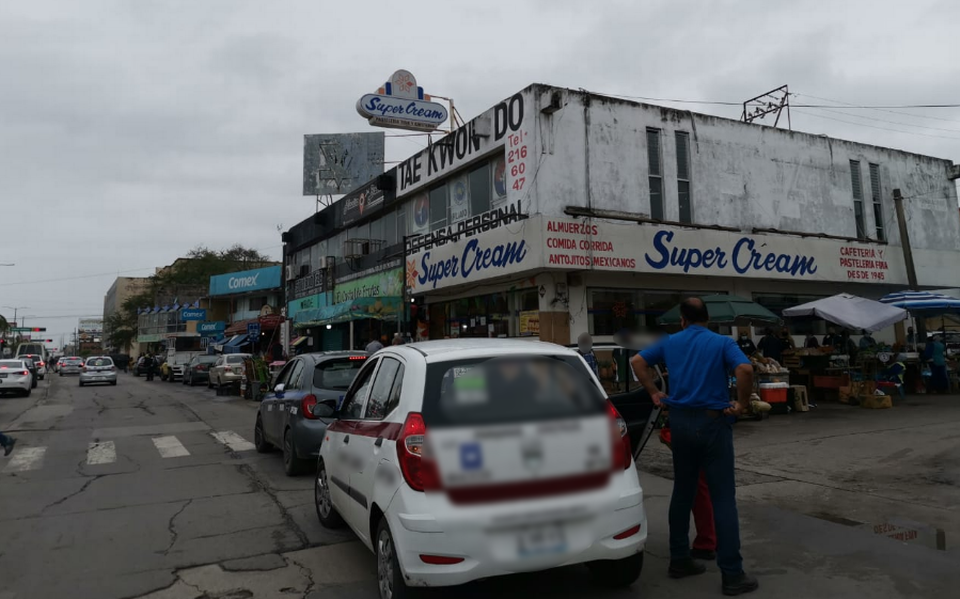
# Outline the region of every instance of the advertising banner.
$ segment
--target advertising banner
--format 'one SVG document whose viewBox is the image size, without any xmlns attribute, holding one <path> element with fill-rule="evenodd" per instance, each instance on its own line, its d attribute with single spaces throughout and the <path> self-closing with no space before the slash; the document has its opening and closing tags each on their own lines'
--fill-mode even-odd
<svg viewBox="0 0 960 599">
<path fill-rule="evenodd" d="M 281 284 L 282 269 L 280 265 L 214 276 L 210 277 L 209 292 L 210 296 L 239 294 L 248 292 L 280 288 Z"/>
<path fill-rule="evenodd" d="M 225 321 L 212 321 L 210 322 L 200 322 L 197 326 L 197 332 L 202 336 L 221 336 L 225 330 L 226 326 Z"/>
<path fill-rule="evenodd" d="M 402 293 L 402 269 L 398 268 L 345 282 L 337 282 L 333 294 L 333 304 L 337 304 L 363 298 L 401 297 Z"/>
</svg>

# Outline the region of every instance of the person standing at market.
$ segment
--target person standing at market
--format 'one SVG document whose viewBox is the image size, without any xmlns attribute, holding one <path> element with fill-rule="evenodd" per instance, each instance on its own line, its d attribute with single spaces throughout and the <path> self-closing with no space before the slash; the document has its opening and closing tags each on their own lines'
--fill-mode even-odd
<svg viewBox="0 0 960 599">
<path fill-rule="evenodd" d="M 930 390 L 939 393 L 947 393 L 949 385 L 946 368 L 946 348 L 940 335 L 936 335 L 928 345 L 932 346 L 930 350 L 931 370 L 931 374 L 929 386 Z"/>
<path fill-rule="evenodd" d="M 764 357 L 775 360 L 778 364 L 782 362 L 782 353 L 784 349 L 784 341 L 779 337 L 775 336 L 771 328 L 767 328 L 764 336 L 759 343 L 758 348 L 762 353 Z"/>
<path fill-rule="evenodd" d="M 915 350 L 916 346 L 916 336 L 913 327 L 908 327 L 907 331 L 906 340 L 906 344 L 908 349 Z"/>
<path fill-rule="evenodd" d="M 366 345 L 365 349 L 366 353 L 371 355 L 385 346 L 383 344 L 375 335 L 367 345 Z"/>
<path fill-rule="evenodd" d="M 862 330 L 862 336 L 859 342 L 859 349 L 866 349 L 871 348 L 877 344 L 873 337 L 867 330 Z"/>
<path fill-rule="evenodd" d="M 780 332 L 780 338 L 783 344 L 783 350 L 792 349 L 790 350 L 796 349 L 796 344 L 789 332 L 788 327 L 783 327 Z"/>
<path fill-rule="evenodd" d="M 578 337 L 578 352 L 586 362 L 595 376 L 599 379 L 598 361 L 593 350 L 593 343 L 591 335 L 585 332 Z"/>
<path fill-rule="evenodd" d="M 827 335 L 825 335 L 822 342 L 822 346 L 826 347 L 841 348 L 841 344 L 842 340 L 840 336 L 836 333 L 836 327 L 829 327 Z"/>
<path fill-rule="evenodd" d="M 707 328 L 709 314 L 706 306 L 700 298 L 688 298 L 680 304 L 682 332 L 664 337 L 653 346 L 642 351 L 630 361 L 633 369 L 657 406 L 669 406 L 671 422 L 671 444 L 674 460 L 674 485 L 669 511 L 670 545 L 671 558 L 667 574 L 675 579 L 705 573 L 705 565 L 692 559 L 689 537 L 689 521 L 696 494 L 700 470 L 704 470 L 713 507 L 717 536 L 717 563 L 722 573 L 722 590 L 725 595 L 737 595 L 754 591 L 759 587 L 757 579 L 744 572 L 740 550 L 739 520 L 736 503 L 732 419 L 747 410 L 753 387 L 753 368 L 733 339 L 712 332 Z M 647 366 L 665 362 L 671 375 L 671 396 L 667 396 L 655 386 Z M 737 381 L 737 402 L 729 401 L 728 376 L 732 371 Z"/>
<path fill-rule="evenodd" d="M 749 357 L 757 352 L 757 347 L 749 335 L 748 329 L 741 329 L 738 338 L 737 344 L 746 356 Z"/>
<path fill-rule="evenodd" d="M 820 347 L 820 344 L 812 332 L 808 332 L 805 337 L 804 348 L 811 349 Z"/>
</svg>

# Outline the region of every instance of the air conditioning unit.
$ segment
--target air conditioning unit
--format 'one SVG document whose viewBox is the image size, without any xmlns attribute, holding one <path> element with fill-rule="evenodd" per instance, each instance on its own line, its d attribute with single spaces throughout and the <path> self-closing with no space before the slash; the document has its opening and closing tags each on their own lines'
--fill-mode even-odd
<svg viewBox="0 0 960 599">
<path fill-rule="evenodd" d="M 285 280 L 288 281 L 294 280 L 296 278 L 295 267 L 292 265 L 285 265 Z"/>
</svg>

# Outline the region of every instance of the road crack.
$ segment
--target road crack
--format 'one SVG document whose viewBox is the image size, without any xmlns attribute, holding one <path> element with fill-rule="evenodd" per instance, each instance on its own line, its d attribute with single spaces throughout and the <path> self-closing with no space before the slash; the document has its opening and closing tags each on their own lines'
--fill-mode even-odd
<svg viewBox="0 0 960 599">
<path fill-rule="evenodd" d="M 85 482 L 80 489 L 65 496 L 42 508 L 40 513 L 42 513 L 51 508 L 61 504 L 72 498 L 81 494 L 94 482 L 105 475 L 96 475 Z"/>
<path fill-rule="evenodd" d="M 179 535 L 175 527 L 175 521 L 177 517 L 181 515 L 186 508 L 193 502 L 193 498 L 185 501 L 183 505 L 173 514 L 168 522 L 168 531 L 171 536 L 171 540 L 167 548 L 160 553 L 165 556 L 169 554 L 178 539 Z"/>
<path fill-rule="evenodd" d="M 268 495 L 277 507 L 281 514 L 282 519 L 286 527 L 296 535 L 300 543 L 299 549 L 304 549 L 310 547 L 310 542 L 305 532 L 301 529 L 287 509 L 278 498 L 276 492 L 261 481 L 252 468 L 247 464 L 238 464 L 237 469 L 247 477 L 255 488 L 254 490 L 258 490 Z M 277 540 L 277 553 L 284 551 L 284 549 Z"/>
</svg>

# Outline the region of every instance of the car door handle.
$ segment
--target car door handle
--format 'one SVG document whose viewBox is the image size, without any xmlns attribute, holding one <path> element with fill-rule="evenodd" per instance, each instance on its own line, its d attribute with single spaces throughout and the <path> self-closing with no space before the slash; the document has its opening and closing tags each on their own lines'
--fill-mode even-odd
<svg viewBox="0 0 960 599">
<path fill-rule="evenodd" d="M 343 443 L 348 444 L 349 442 L 349 435 L 346 435 L 345 434 Z"/>
<path fill-rule="evenodd" d="M 378 437 L 375 442 L 375 446 L 379 448 L 380 447 L 382 446 L 384 440 L 383 437 Z"/>
</svg>

